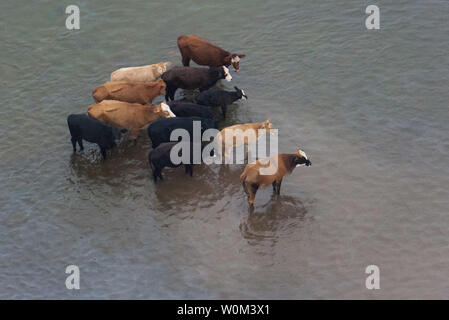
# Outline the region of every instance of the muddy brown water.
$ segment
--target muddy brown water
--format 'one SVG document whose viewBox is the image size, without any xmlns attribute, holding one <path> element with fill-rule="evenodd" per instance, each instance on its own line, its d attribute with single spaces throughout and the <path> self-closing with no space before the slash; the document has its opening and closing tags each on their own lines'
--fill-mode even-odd
<svg viewBox="0 0 449 320">
<path fill-rule="evenodd" d="M 65 4 L 54 1 L 2 1 L 0 5 L 0 95 L 2 99 L 0 110 L 0 298 L 307 298 L 448 298 L 449 286 L 449 160 L 449 42 L 448 1 L 376 1 L 381 10 L 381 31 L 367 31 L 364 26 L 366 1 L 230 1 L 223 3 L 183 1 L 136 1 L 128 4 L 118 1 L 78 1 L 81 12 L 81 30 L 69 32 L 65 27 Z M 175 38 L 182 34 L 198 34 L 222 46 L 247 55 L 231 83 L 221 82 L 220 87 L 232 89 L 235 84 L 247 92 L 249 100 L 229 106 L 227 119 L 220 126 L 270 119 L 279 131 L 280 152 L 293 152 L 300 145 L 314 162 L 311 168 L 299 168 L 283 182 L 280 198 L 272 196 L 271 187 L 257 192 L 255 212 L 249 212 L 238 178 L 244 166 L 197 166 L 191 179 L 181 168 L 164 170 L 165 180 L 154 186 L 146 157 L 151 146 L 144 134 L 135 146 L 125 141 L 103 162 L 96 146 L 86 143 L 85 152 L 72 154 L 66 120 L 67 114 L 84 112 L 93 101 L 90 92 L 119 67 L 140 65 L 169 60 L 181 64 Z M 380 266 L 381 290 L 365 289 L 365 267 L 371 264 Z M 80 266 L 81 290 L 65 289 L 65 267 L 72 264 Z"/>
</svg>

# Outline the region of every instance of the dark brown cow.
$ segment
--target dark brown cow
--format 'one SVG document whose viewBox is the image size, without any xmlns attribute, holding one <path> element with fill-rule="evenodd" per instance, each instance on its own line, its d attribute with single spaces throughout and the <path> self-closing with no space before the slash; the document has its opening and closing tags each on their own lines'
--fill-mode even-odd
<svg viewBox="0 0 449 320">
<path fill-rule="evenodd" d="M 231 53 L 219 47 L 212 44 L 200 37 L 195 35 L 191 35 L 189 36 L 180 36 L 177 41 L 182 57 L 182 62 L 184 66 L 189 66 L 190 60 L 191 60 L 200 65 L 215 67 L 224 66 L 228 67 L 232 64 L 237 73 L 239 70 L 239 60 L 247 55 L 241 54 Z"/>
</svg>

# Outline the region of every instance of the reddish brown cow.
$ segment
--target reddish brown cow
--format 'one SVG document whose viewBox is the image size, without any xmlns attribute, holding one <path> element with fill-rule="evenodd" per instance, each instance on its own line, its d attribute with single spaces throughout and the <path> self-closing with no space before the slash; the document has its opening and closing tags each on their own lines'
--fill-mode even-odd
<svg viewBox="0 0 449 320">
<path fill-rule="evenodd" d="M 239 60 L 247 55 L 241 54 L 231 53 L 219 47 L 212 44 L 198 36 L 191 35 L 189 36 L 182 36 L 178 37 L 178 44 L 182 57 L 182 62 L 184 66 L 189 66 L 190 60 L 191 60 L 200 65 L 215 67 L 224 66 L 228 67 L 232 64 L 237 73 L 239 70 Z"/>
</svg>

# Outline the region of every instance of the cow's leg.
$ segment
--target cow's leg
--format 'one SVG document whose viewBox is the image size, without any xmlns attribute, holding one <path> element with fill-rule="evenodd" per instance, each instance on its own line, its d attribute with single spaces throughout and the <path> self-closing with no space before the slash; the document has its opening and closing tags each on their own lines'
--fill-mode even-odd
<svg viewBox="0 0 449 320">
<path fill-rule="evenodd" d="M 161 173 L 162 169 L 159 169 L 158 172 L 158 176 L 162 181 L 163 179 L 162 174 Z"/>
<path fill-rule="evenodd" d="M 82 139 L 80 136 L 77 141 L 80 147 L 80 150 L 83 151 L 84 149 Z"/>
<path fill-rule="evenodd" d="M 171 100 L 175 100 L 175 95 L 177 88 L 171 88 L 171 91 L 170 96 Z"/>
<path fill-rule="evenodd" d="M 191 175 L 189 176 L 192 177 L 193 171 L 193 166 L 190 164 L 186 165 L 185 166 L 186 170 L 186 174 L 187 172 Z"/>
<path fill-rule="evenodd" d="M 226 117 L 227 107 L 227 105 L 225 104 L 221 106 L 222 114 L 224 119 Z"/>
<path fill-rule="evenodd" d="M 171 93 L 172 87 L 169 85 L 166 86 L 165 100 L 168 101 L 170 100 Z"/>
<path fill-rule="evenodd" d="M 251 207 L 254 206 L 254 202 L 257 191 L 259 187 L 259 185 L 255 183 L 252 183 L 249 189 L 249 194 L 250 194 L 248 198 L 248 202 Z"/>
<path fill-rule="evenodd" d="M 165 100 L 168 101 L 171 99 L 172 100 L 174 100 L 174 96 L 177 88 L 175 88 L 171 86 L 167 86 L 166 91 Z"/>
<path fill-rule="evenodd" d="M 153 175 L 154 181 L 156 184 L 158 176 L 159 174 L 157 173 L 161 170 L 159 168 L 155 167 L 153 169 Z"/>
<path fill-rule="evenodd" d="M 102 156 L 105 161 L 106 159 L 106 149 L 100 146 L 100 151 Z"/>
<path fill-rule="evenodd" d="M 282 180 L 281 178 L 277 183 L 276 193 L 279 195 L 280 195 L 280 191 Z"/>
<path fill-rule="evenodd" d="M 273 189 L 273 192 L 277 193 L 276 192 L 276 181 L 273 181 L 272 185 Z"/>
<path fill-rule="evenodd" d="M 130 136 L 133 141 L 133 145 L 136 145 L 138 136 L 139 136 L 139 131 L 141 130 L 137 129 L 131 129 L 130 134 Z"/>
<path fill-rule="evenodd" d="M 182 60 L 183 66 L 189 66 L 190 62 L 190 57 L 187 55 L 183 53 L 182 54 Z"/>
<path fill-rule="evenodd" d="M 242 181 L 242 184 L 244 191 L 248 198 L 249 198 L 250 194 L 249 193 L 246 185 L 246 181 Z"/>
<path fill-rule="evenodd" d="M 77 140 L 76 138 L 72 136 L 71 138 L 71 142 L 73 147 L 73 152 L 76 152 L 76 144 Z"/>
</svg>

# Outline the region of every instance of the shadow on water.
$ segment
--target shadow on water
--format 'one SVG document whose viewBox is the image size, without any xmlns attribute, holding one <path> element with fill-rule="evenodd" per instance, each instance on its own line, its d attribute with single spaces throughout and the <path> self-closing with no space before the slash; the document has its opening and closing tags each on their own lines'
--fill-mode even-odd
<svg viewBox="0 0 449 320">
<path fill-rule="evenodd" d="M 274 242 L 280 236 L 294 232 L 301 228 L 301 224 L 307 217 L 307 210 L 302 201 L 291 196 L 273 194 L 270 199 L 265 205 L 248 209 L 248 214 L 242 218 L 239 228 L 243 237 L 248 240 L 248 244 L 256 244 L 261 240 L 272 239 Z"/>
</svg>

